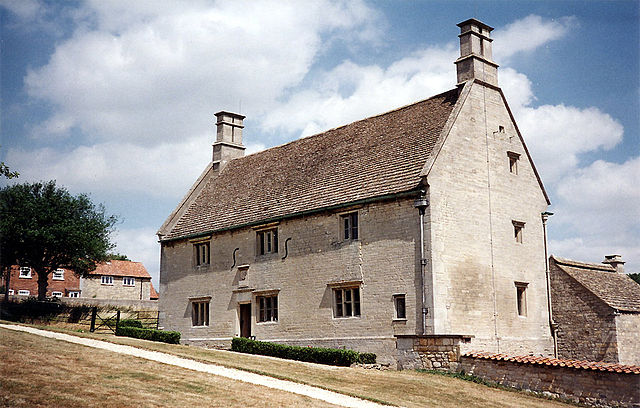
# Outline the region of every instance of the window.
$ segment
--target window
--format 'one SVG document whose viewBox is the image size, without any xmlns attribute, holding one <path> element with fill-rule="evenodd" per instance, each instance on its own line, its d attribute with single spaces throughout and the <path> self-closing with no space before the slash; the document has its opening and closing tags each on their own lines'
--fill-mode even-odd
<svg viewBox="0 0 640 408">
<path fill-rule="evenodd" d="M 507 154 L 509 161 L 509 165 L 510 173 L 518 175 L 518 163 L 520 155 L 520 154 L 513 152 L 507 152 Z"/>
<path fill-rule="evenodd" d="M 28 290 L 19 290 L 18 293 L 18 295 L 23 296 L 28 296 L 30 295 L 30 291 Z"/>
<path fill-rule="evenodd" d="M 69 291 L 68 296 L 70 298 L 79 298 L 80 296 L 80 292 L 78 291 Z"/>
<path fill-rule="evenodd" d="M 257 232 L 257 252 L 259 255 L 263 255 L 271 253 L 278 253 L 278 239 L 277 228 L 273 228 L 275 229 L 271 229 Z"/>
<path fill-rule="evenodd" d="M 52 297 L 59 298 L 61 298 L 63 294 L 61 293 L 63 292 L 57 291 L 53 291 L 52 293 Z"/>
<path fill-rule="evenodd" d="M 360 316 L 360 303 L 359 288 L 336 288 L 333 290 L 334 296 L 334 317 L 339 318 L 356 316 Z"/>
<path fill-rule="evenodd" d="M 259 310 L 258 317 L 258 322 L 278 321 L 278 300 L 277 295 L 273 296 L 260 296 L 256 297 L 256 302 L 257 300 Z"/>
<path fill-rule="evenodd" d="M 405 295 L 403 294 L 394 295 L 395 319 L 406 319 L 406 312 Z"/>
<path fill-rule="evenodd" d="M 106 285 L 113 285 L 113 277 L 111 276 L 101 276 L 101 284 Z"/>
<path fill-rule="evenodd" d="M 9 289 L 8 294 L 10 295 L 14 295 L 14 293 L 15 293 L 13 289 Z"/>
<path fill-rule="evenodd" d="M 525 223 L 524 222 L 516 221 L 512 221 L 512 222 L 514 229 L 514 234 L 515 242 L 518 243 L 522 243 L 523 241 L 523 231 Z"/>
<path fill-rule="evenodd" d="M 56 269 L 53 273 L 52 279 L 55 280 L 64 280 L 64 270 L 62 269 Z"/>
<path fill-rule="evenodd" d="M 206 265 L 210 265 L 210 246 L 209 242 L 200 243 L 194 244 L 196 266 Z"/>
<path fill-rule="evenodd" d="M 126 286 L 135 286 L 135 278 L 131 277 L 124 277 L 123 280 L 123 285 Z"/>
<path fill-rule="evenodd" d="M 518 316 L 526 317 L 527 313 L 526 294 L 526 290 L 529 283 L 519 282 L 515 282 L 516 290 L 517 310 Z"/>
<path fill-rule="evenodd" d="M 341 220 L 343 235 L 344 240 L 358 240 L 358 212 L 341 215 Z"/>
<path fill-rule="evenodd" d="M 20 267 L 19 276 L 19 278 L 31 278 L 31 268 L 29 267 Z"/>
<path fill-rule="evenodd" d="M 192 304 L 192 326 L 209 326 L 209 301 L 193 301 Z"/>
</svg>

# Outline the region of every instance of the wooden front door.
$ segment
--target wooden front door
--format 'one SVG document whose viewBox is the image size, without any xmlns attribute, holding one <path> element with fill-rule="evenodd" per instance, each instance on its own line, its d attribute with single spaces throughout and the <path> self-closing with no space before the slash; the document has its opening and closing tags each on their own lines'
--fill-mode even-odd
<svg viewBox="0 0 640 408">
<path fill-rule="evenodd" d="M 240 304 L 240 311 L 239 315 L 240 319 L 240 336 L 242 337 L 249 338 L 251 335 L 251 304 L 250 303 L 246 304 Z"/>
</svg>

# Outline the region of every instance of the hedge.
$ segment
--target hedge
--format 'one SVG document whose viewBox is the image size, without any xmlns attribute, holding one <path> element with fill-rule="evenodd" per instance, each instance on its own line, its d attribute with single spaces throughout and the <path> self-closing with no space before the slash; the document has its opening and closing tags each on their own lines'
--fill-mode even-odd
<svg viewBox="0 0 640 408">
<path fill-rule="evenodd" d="M 143 328 L 142 322 L 140 320 L 134 319 L 121 319 L 119 322 L 119 326 L 122 327 L 130 327 Z"/>
<path fill-rule="evenodd" d="M 116 330 L 116 336 L 124 336 L 166 343 L 173 344 L 179 344 L 181 335 L 180 332 L 174 331 L 165 331 L 153 329 L 148 329 L 133 327 L 119 325 Z"/>
<path fill-rule="evenodd" d="M 355 363 L 375 363 L 376 355 L 372 353 L 359 353 L 353 350 L 309 347 L 292 346 L 253 340 L 246 338 L 233 338 L 232 343 L 232 350 L 243 353 L 264 355 L 300 361 L 342 366 L 349 366 Z"/>
</svg>

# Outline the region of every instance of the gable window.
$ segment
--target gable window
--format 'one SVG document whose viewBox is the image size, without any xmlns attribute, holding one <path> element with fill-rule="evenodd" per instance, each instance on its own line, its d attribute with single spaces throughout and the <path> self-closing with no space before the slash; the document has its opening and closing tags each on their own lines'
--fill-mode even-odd
<svg viewBox="0 0 640 408">
<path fill-rule="evenodd" d="M 59 298 L 61 298 L 63 294 L 61 293 L 63 292 L 57 291 L 53 291 L 52 293 L 52 297 Z"/>
<path fill-rule="evenodd" d="M 360 316 L 360 299 L 359 290 L 358 286 L 353 288 L 333 288 L 334 302 L 334 317 L 340 318 Z"/>
<path fill-rule="evenodd" d="M 274 322 L 278 320 L 278 298 L 276 294 L 272 296 L 257 296 L 256 300 L 258 304 L 259 313 L 258 314 L 258 322 L 265 322 L 274 321 Z"/>
<path fill-rule="evenodd" d="M 197 266 L 206 265 L 210 264 L 210 242 L 203 242 L 201 243 L 194 244 L 195 256 L 195 262 Z"/>
<path fill-rule="evenodd" d="M 68 296 L 70 298 L 79 298 L 80 296 L 80 291 L 69 291 Z"/>
<path fill-rule="evenodd" d="M 393 296 L 394 300 L 395 316 L 396 319 L 406 319 L 406 310 L 405 295 L 403 294 L 398 294 Z"/>
<path fill-rule="evenodd" d="M 527 317 L 527 313 L 526 290 L 528 286 L 528 283 L 522 282 L 515 282 L 516 290 L 516 296 L 517 310 L 518 316 Z"/>
<path fill-rule="evenodd" d="M 103 276 L 105 275 L 101 276 L 101 284 L 106 285 L 113 285 L 113 277 L 111 276 Z"/>
<path fill-rule="evenodd" d="M 18 293 L 18 295 L 23 296 L 28 296 L 30 295 L 30 291 L 28 290 L 19 290 Z"/>
<path fill-rule="evenodd" d="M 278 253 L 278 233 L 277 228 L 273 229 L 265 230 L 257 232 L 257 252 L 259 255 L 263 255 L 271 253 Z"/>
<path fill-rule="evenodd" d="M 64 270 L 62 269 L 57 269 L 53 272 L 52 279 L 55 280 L 64 280 Z"/>
<path fill-rule="evenodd" d="M 356 212 L 341 215 L 342 235 L 344 240 L 358 240 L 358 213 Z"/>
<path fill-rule="evenodd" d="M 124 277 L 123 280 L 123 285 L 126 286 L 135 286 L 135 278 L 131 277 Z"/>
<path fill-rule="evenodd" d="M 192 326 L 209 326 L 209 300 L 205 301 L 192 301 Z"/>
<path fill-rule="evenodd" d="M 520 156 L 520 154 L 513 152 L 507 152 L 507 157 L 508 155 L 510 173 L 518 175 L 518 163 Z"/>
<path fill-rule="evenodd" d="M 514 229 L 514 238 L 516 243 L 522 243 L 523 241 L 523 231 L 525 223 L 524 222 L 512 220 L 512 222 Z"/>
<path fill-rule="evenodd" d="M 29 267 L 20 267 L 19 274 L 19 278 L 31 278 L 31 268 Z"/>
</svg>

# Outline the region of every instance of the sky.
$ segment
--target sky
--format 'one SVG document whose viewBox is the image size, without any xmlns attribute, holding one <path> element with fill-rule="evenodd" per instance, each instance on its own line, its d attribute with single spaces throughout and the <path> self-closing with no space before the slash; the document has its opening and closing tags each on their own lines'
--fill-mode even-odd
<svg viewBox="0 0 640 408">
<path fill-rule="evenodd" d="M 427 98 L 456 86 L 455 61 L 459 52 L 457 23 L 475 17 L 492 27 L 494 60 L 500 65 L 498 79 L 550 197 L 549 245 L 551 254 L 589 262 L 601 262 L 606 254 L 622 254 L 627 272 L 640 272 L 640 63 L 639 1 L 366 1 L 362 0 L 268 1 L 224 1 L 100 0 L 90 1 L 0 0 L 0 160 L 21 174 L 17 180 L 0 180 L 0 185 L 51 180 L 75 194 L 85 193 L 121 219 L 113 236 L 117 251 L 145 264 L 157 288 L 160 252 L 155 233 L 210 161 L 215 133 L 215 112 L 224 110 L 246 114 L 243 138 L 249 154 Z"/>
</svg>

